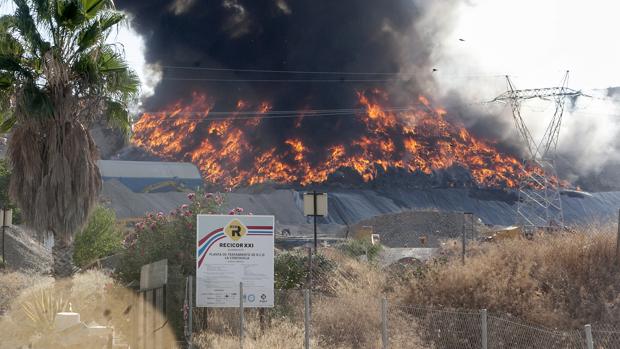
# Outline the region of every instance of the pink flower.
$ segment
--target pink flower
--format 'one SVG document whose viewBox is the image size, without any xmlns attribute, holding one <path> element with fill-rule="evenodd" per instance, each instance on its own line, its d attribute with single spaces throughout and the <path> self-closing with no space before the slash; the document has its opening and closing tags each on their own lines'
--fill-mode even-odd
<svg viewBox="0 0 620 349">
<path fill-rule="evenodd" d="M 186 204 L 183 204 L 181 207 L 181 209 L 186 210 L 190 207 Z"/>
<path fill-rule="evenodd" d="M 205 198 L 209 199 L 213 197 L 213 194 L 211 193 L 206 193 L 205 196 Z"/>
<path fill-rule="evenodd" d="M 235 211 L 234 210 L 230 210 L 228 214 L 231 215 L 235 215 Z"/>
<path fill-rule="evenodd" d="M 153 214 L 149 212 L 147 215 L 147 218 L 150 218 L 148 219 L 153 218 Z"/>
<path fill-rule="evenodd" d="M 189 200 L 194 200 L 195 196 L 195 193 L 189 193 L 187 196 Z"/>
<path fill-rule="evenodd" d="M 170 211 L 170 216 L 174 216 L 173 217 L 176 215 L 176 211 L 174 210 L 172 211 Z"/>
<path fill-rule="evenodd" d="M 192 215 L 192 212 L 191 211 L 187 211 L 183 214 L 188 217 Z"/>
<path fill-rule="evenodd" d="M 156 224 L 154 223 L 153 222 L 150 226 L 151 229 L 155 229 L 156 228 Z"/>
<path fill-rule="evenodd" d="M 244 210 L 243 208 L 239 207 L 235 208 L 234 211 L 238 213 L 242 213 Z"/>
</svg>

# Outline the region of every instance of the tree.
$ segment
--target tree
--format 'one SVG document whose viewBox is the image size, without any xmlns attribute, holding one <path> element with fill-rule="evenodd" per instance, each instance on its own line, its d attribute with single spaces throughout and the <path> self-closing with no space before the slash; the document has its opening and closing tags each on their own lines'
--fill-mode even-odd
<svg viewBox="0 0 620 349">
<path fill-rule="evenodd" d="M 79 267 L 83 267 L 91 263 L 100 258 L 108 256 L 120 250 L 122 244 L 123 236 L 122 232 L 118 229 L 117 225 L 115 212 L 111 209 L 99 206 L 95 208 L 93 212 L 90 216 L 88 222 L 82 231 L 76 235 L 74 243 L 74 261 Z"/>
<path fill-rule="evenodd" d="M 95 203 L 101 188 L 101 178 L 96 164 L 97 150 L 89 131 L 92 123 L 100 120 L 129 131 L 128 105 L 138 94 L 139 81 L 135 73 L 127 67 L 121 45 L 108 43 L 107 39 L 112 30 L 126 17 L 115 9 L 112 0 L 14 0 L 16 10 L 13 14 L 0 17 L 0 112 L 2 116 L 0 127 L 5 132 L 12 130 L 8 146 L 8 157 L 14 170 L 9 189 L 10 196 L 22 211 L 24 221 L 42 234 L 53 234 L 55 243 L 53 249 L 53 271 L 56 277 L 70 276 L 73 270 L 72 253 L 72 239 L 86 221 Z"/>
</svg>

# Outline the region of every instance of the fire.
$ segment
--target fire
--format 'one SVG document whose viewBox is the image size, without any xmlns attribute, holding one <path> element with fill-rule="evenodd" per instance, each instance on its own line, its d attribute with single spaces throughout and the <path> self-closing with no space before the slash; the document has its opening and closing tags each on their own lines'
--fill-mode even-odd
<svg viewBox="0 0 620 349">
<path fill-rule="evenodd" d="M 464 127 L 450 123 L 445 118 L 447 111 L 434 107 L 426 97 L 420 96 L 415 103 L 405 110 L 394 110 L 384 106 L 389 105 L 389 95 L 379 90 L 356 92 L 361 112 L 353 116 L 366 130 L 353 138 L 331 140 L 326 144 L 317 144 L 311 131 L 303 129 L 304 120 L 314 117 L 301 110 L 291 125 L 291 135 L 275 141 L 268 135 L 261 134 L 259 130 L 267 121 L 261 117 L 274 108 L 267 102 L 255 103 L 240 99 L 231 115 L 210 114 L 215 104 L 206 94 L 194 93 L 190 104 L 175 103 L 160 113 L 144 113 L 134 127 L 133 143 L 168 159 L 191 161 L 200 168 L 207 182 L 231 187 L 256 184 L 268 181 L 306 185 L 326 181 L 330 175 L 343 168 L 353 169 L 364 181 L 371 181 L 381 173 L 396 169 L 427 174 L 457 166 L 468 170 L 474 184 L 483 187 L 516 187 L 522 166 L 515 157 L 500 153 L 492 143 L 473 136 Z M 338 122 L 326 117 L 325 122 Z"/>
</svg>

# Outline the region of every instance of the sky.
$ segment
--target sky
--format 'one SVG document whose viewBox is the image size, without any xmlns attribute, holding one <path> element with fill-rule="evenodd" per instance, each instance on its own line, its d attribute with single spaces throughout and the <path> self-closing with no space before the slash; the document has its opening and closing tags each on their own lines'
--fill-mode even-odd
<svg viewBox="0 0 620 349">
<path fill-rule="evenodd" d="M 620 2 L 611 0 L 543 0 L 471 0 L 462 5 L 456 16 L 452 32 L 443 43 L 438 59 L 447 65 L 443 68 L 459 73 L 490 75 L 494 74 L 514 76 L 517 83 L 525 87 L 546 86 L 558 82 L 566 69 L 571 71 L 571 84 L 581 89 L 603 88 L 620 85 L 620 46 L 615 44 L 618 27 L 617 16 L 620 10 Z"/>
</svg>

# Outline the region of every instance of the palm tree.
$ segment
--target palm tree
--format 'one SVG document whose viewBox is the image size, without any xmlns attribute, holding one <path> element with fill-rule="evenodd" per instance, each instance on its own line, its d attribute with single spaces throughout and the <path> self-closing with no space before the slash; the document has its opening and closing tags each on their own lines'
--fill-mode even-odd
<svg viewBox="0 0 620 349">
<path fill-rule="evenodd" d="M 121 45 L 109 43 L 108 37 L 112 31 L 125 17 L 123 13 L 116 11 L 112 0 L 14 0 L 15 10 L 13 14 L 0 17 L 0 129 L 5 132 L 12 131 L 7 152 L 13 171 L 9 189 L 10 195 L 23 212 L 24 221 L 42 234 L 54 234 L 53 271 L 56 277 L 70 276 L 73 272 L 72 251 L 72 237 L 86 222 L 100 191 L 101 180 L 96 161 L 98 153 L 89 131 L 90 124 L 101 120 L 128 132 L 130 124 L 127 106 L 138 94 L 139 81 L 135 73 L 127 67 Z"/>
</svg>

